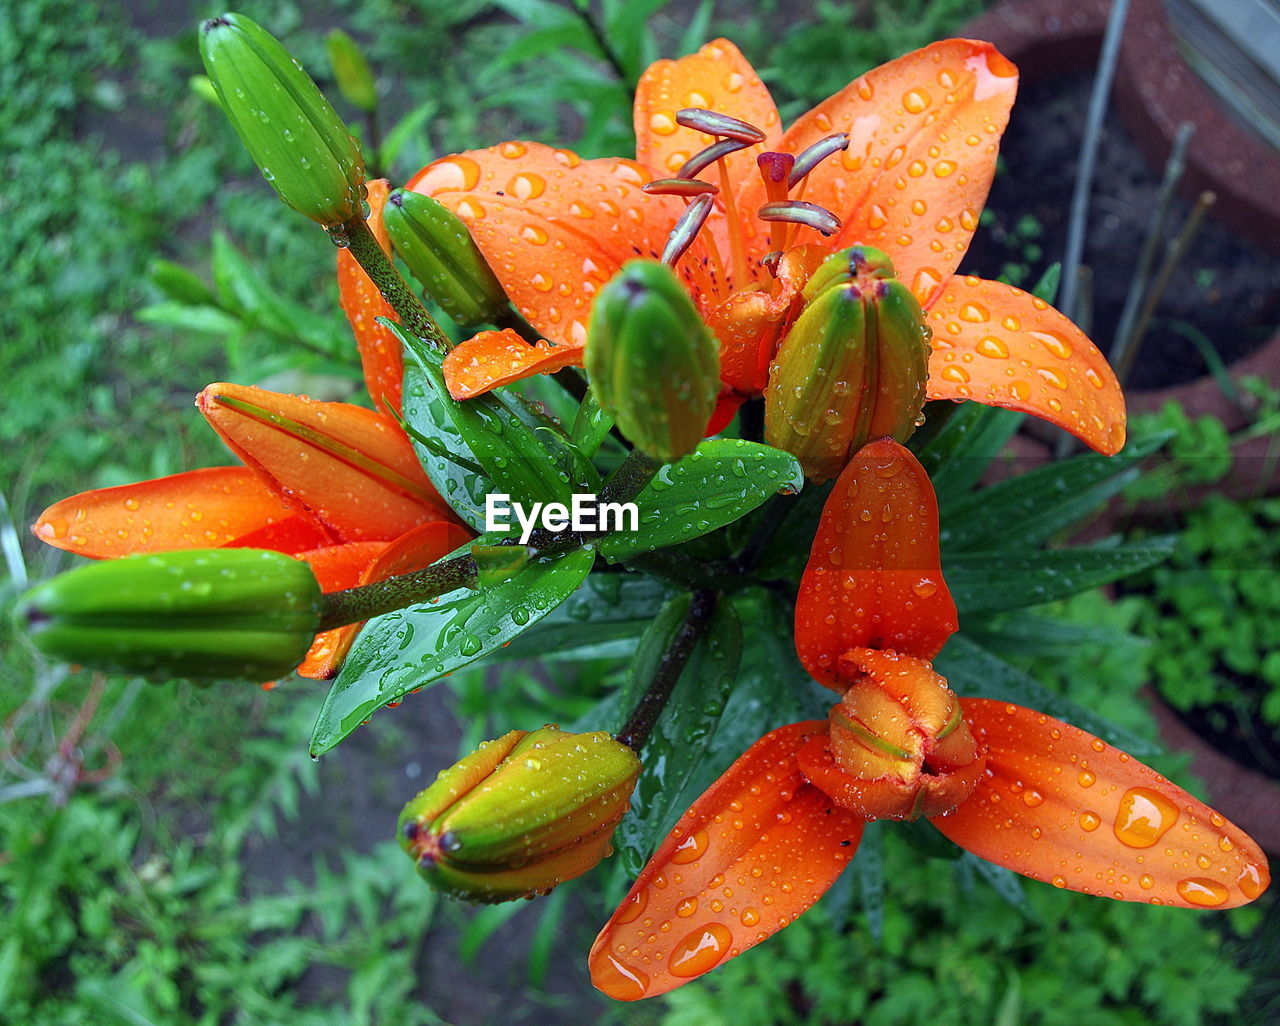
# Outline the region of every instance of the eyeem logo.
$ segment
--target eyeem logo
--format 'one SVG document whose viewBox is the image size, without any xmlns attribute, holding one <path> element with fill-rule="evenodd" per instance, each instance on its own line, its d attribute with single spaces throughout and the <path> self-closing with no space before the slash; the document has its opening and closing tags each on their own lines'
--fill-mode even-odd
<svg viewBox="0 0 1280 1026">
<path fill-rule="evenodd" d="M 486 496 L 485 513 L 485 532 L 505 532 L 518 523 L 521 531 L 519 540 L 521 544 L 527 543 L 535 529 L 540 527 L 553 532 L 568 529 L 576 531 L 638 531 L 638 508 L 634 502 L 601 502 L 596 494 L 588 493 L 572 494 L 570 506 L 560 503 L 533 503 L 529 508 L 518 502 L 512 502 L 508 493 L 494 493 Z"/>
</svg>

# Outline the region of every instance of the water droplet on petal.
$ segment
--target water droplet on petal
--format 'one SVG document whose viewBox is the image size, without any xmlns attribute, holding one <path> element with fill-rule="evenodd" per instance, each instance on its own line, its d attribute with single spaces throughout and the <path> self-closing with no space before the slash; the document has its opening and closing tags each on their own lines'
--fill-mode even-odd
<svg viewBox="0 0 1280 1026">
<path fill-rule="evenodd" d="M 1148 788 L 1137 787 L 1128 789 L 1121 798 L 1113 828 L 1117 839 L 1128 846 L 1135 848 L 1148 848 L 1154 846 L 1158 841 L 1175 823 L 1179 814 L 1177 807 L 1166 797 Z"/>
<path fill-rule="evenodd" d="M 733 938 L 728 928 L 719 923 L 711 923 L 687 936 L 678 943 L 670 955 L 668 966 L 673 975 L 688 978 L 699 976 L 717 966 L 728 953 Z"/>
<path fill-rule="evenodd" d="M 1226 887 L 1216 881 L 1206 878 L 1188 878 L 1177 882 L 1176 888 L 1179 895 L 1186 901 L 1192 904 L 1205 907 L 1215 907 L 1223 904 L 1229 899 L 1229 893 Z"/>
</svg>

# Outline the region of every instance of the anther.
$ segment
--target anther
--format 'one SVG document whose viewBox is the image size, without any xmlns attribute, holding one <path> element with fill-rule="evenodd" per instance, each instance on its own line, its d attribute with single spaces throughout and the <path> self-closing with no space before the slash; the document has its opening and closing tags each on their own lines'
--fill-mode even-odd
<svg viewBox="0 0 1280 1026">
<path fill-rule="evenodd" d="M 790 172 L 788 187 L 794 187 L 822 161 L 833 154 L 848 148 L 850 140 L 849 134 L 844 132 L 831 135 L 817 141 L 795 157 L 794 167 Z"/>
<path fill-rule="evenodd" d="M 693 178 L 704 169 L 719 160 L 733 153 L 748 147 L 754 143 L 728 138 L 719 141 L 694 155 L 680 168 L 675 177 L 682 179 Z"/>
<path fill-rule="evenodd" d="M 767 136 L 762 130 L 746 122 L 721 113 L 701 108 L 686 108 L 678 111 L 675 116 L 677 124 L 700 131 L 713 136 L 737 140 L 750 145 L 763 142 Z"/>
<path fill-rule="evenodd" d="M 825 236 L 831 236 L 841 228 L 841 220 L 830 211 L 819 205 L 802 201 L 789 200 L 767 203 L 759 208 L 758 215 L 762 220 L 773 222 L 790 222 L 813 228 Z"/>
<path fill-rule="evenodd" d="M 642 192 L 653 195 L 670 195 L 690 197 L 706 194 L 714 195 L 719 192 L 718 187 L 711 183 L 695 179 L 672 178 L 655 180 L 642 186 Z"/>
<path fill-rule="evenodd" d="M 671 268 L 676 264 L 692 243 L 709 215 L 714 203 L 713 193 L 703 193 L 692 200 L 673 228 L 661 257 L 661 262 Z"/>
</svg>

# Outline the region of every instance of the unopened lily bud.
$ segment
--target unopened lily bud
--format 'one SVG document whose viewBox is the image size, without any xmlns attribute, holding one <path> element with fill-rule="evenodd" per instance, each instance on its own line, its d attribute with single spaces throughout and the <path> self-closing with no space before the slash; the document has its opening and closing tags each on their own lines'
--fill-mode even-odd
<svg viewBox="0 0 1280 1026">
<path fill-rule="evenodd" d="M 611 833 L 626 812 L 641 766 L 636 753 L 604 732 L 573 734 L 548 726 L 532 732 L 514 731 L 487 743 L 438 776 L 437 781 L 407 804 L 397 824 L 401 846 L 415 861 L 422 876 L 433 886 L 453 896 L 477 902 L 494 903 L 545 893 L 564 881 L 580 876 L 609 854 Z"/>
<path fill-rule="evenodd" d="M 357 108 L 367 113 L 373 111 L 377 105 L 376 81 L 368 62 L 356 42 L 346 33 L 340 29 L 332 29 L 326 37 L 326 50 L 339 90 L 347 101 Z"/>
<path fill-rule="evenodd" d="M 862 674 L 829 714 L 830 729 L 826 752 L 816 745 L 802 753 L 801 767 L 806 776 L 839 804 L 867 818 L 913 819 L 947 814 L 971 794 L 981 778 L 986 761 L 963 718 L 959 699 L 927 662 L 890 651 L 855 649 L 842 658 L 842 667 L 849 678 Z"/>
<path fill-rule="evenodd" d="M 691 452 L 702 439 L 719 391 L 719 347 L 675 273 L 660 263 L 637 260 L 626 265 L 601 291 L 593 305 L 584 359 L 600 406 L 613 415 L 621 432 L 642 451 L 670 463 Z"/>
<path fill-rule="evenodd" d="M 288 673 L 303 660 L 320 623 L 321 589 L 308 564 L 273 551 L 250 549 L 211 549 L 128 556 L 89 565 L 55 577 L 28 592 L 18 607 L 18 616 L 38 649 L 53 658 L 110 671 L 201 679 L 243 678 L 261 682 Z"/>
<path fill-rule="evenodd" d="M 857 246 L 826 259 L 804 289 L 806 306 L 781 346 L 770 369 L 765 412 L 765 432 L 768 443 L 797 455 L 808 477 L 818 481 L 837 475 L 866 441 L 887 436 L 903 442 L 913 433 L 924 404 L 930 345 L 920 305 L 906 286 L 896 278 L 888 257 L 871 247 Z"/>
<path fill-rule="evenodd" d="M 325 227 L 335 227 L 361 214 L 365 169 L 358 145 L 339 116 L 299 64 L 279 42 L 256 23 L 242 15 L 231 13 L 203 22 L 200 33 L 200 48 L 205 68 L 229 120 L 262 173 L 286 204 Z"/>
<path fill-rule="evenodd" d="M 469 329 L 481 324 L 490 323 L 507 307 L 507 296 L 473 240 L 464 222 L 432 197 L 397 188 L 390 193 L 383 215 L 385 225 L 397 252 L 430 296 L 460 325 Z"/>
</svg>

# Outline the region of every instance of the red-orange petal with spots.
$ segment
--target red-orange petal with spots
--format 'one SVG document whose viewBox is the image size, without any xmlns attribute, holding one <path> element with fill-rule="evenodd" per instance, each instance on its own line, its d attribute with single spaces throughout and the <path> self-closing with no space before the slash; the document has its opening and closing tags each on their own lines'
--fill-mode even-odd
<svg viewBox="0 0 1280 1026">
<path fill-rule="evenodd" d="M 357 543 L 301 554 L 312 566 L 325 593 L 380 581 L 392 576 L 425 568 L 465 544 L 473 536 L 466 529 L 452 523 L 439 521 L 422 524 L 389 543 Z M 303 663 L 297 670 L 299 675 L 315 679 L 328 679 L 335 676 L 363 624 L 358 623 L 343 626 L 317 635 Z"/>
<path fill-rule="evenodd" d="M 233 541 L 226 543 L 226 547 L 237 547 L 267 549 L 293 555 L 332 544 L 334 540 L 333 534 L 307 514 L 290 512 L 282 519 L 241 536 Z"/>
<path fill-rule="evenodd" d="M 806 782 L 798 768 L 794 754 L 809 738 L 826 731 L 826 721 L 811 721 L 778 728 L 751 747 L 690 807 L 659 847 L 593 945 L 588 961 L 595 986 L 614 999 L 629 1001 L 664 993 L 732 958 L 775 933 L 809 908 L 832 884 L 856 851 L 865 822 L 834 805 L 821 791 Z"/>
<path fill-rule="evenodd" d="M 927 396 L 931 399 L 966 399 L 1030 413 L 1065 429 L 1102 454 L 1113 455 L 1123 447 L 1126 435 L 1126 411 L 1121 388 L 1105 357 L 1078 327 L 1047 303 L 1015 287 L 970 276 L 952 277 L 926 312 L 933 333 Z"/>
<path fill-rule="evenodd" d="M 197 399 L 197 406 L 229 447 L 274 491 L 285 506 L 310 514 L 335 533 L 339 541 L 392 540 L 423 521 L 452 518 L 424 473 L 406 436 L 391 417 L 349 404 L 312 401 L 308 398 L 218 382 L 206 388 Z"/>
<path fill-rule="evenodd" d="M 133 484 L 89 491 L 65 498 L 47 508 L 31 528 L 36 537 L 53 546 L 95 559 L 114 558 L 135 553 L 235 545 L 246 535 L 293 519 L 293 513 L 245 467 L 216 467 L 200 469 Z"/>
<path fill-rule="evenodd" d="M 649 196 L 640 189 L 654 176 L 638 163 L 614 157 L 585 161 L 572 152 L 532 142 L 515 141 L 444 157 L 427 166 L 409 181 L 407 188 L 432 196 L 455 212 L 466 224 L 481 251 L 518 311 L 549 341 L 579 348 L 584 344 L 592 298 L 626 261 L 638 257 L 657 259 L 685 204 L 672 196 Z"/>
<path fill-rule="evenodd" d="M 725 429 L 733 419 L 746 397 L 730 390 L 722 390 L 717 398 L 715 407 L 704 432 L 704 437 L 710 437 Z"/>
<path fill-rule="evenodd" d="M 889 438 L 864 445 L 840 475 L 824 507 L 797 597 L 795 631 L 797 653 L 805 667 L 818 681 L 841 692 L 847 684 L 840 675 L 840 657 L 852 648 L 885 648 L 922 659 L 932 659 L 958 626 L 956 609 L 940 570 L 938 504 L 927 475 L 910 451 Z"/>
<path fill-rule="evenodd" d="M 966 698 L 960 702 L 976 741 L 987 750 L 987 774 L 972 795 L 952 814 L 930 820 L 947 837 L 986 860 L 1056 886 L 1117 899 L 1192 908 L 1229 908 L 1255 900 L 1270 883 L 1267 861 L 1259 847 L 1239 828 L 1155 771 L 1090 734 L 1027 708 L 989 700 Z"/>
<path fill-rule="evenodd" d="M 375 320 L 380 317 L 398 320 L 392 309 L 347 248 L 337 251 L 337 274 L 340 304 L 352 328 L 361 360 L 364 378 L 375 408 L 384 409 L 384 403 L 396 411 L 400 411 L 403 370 L 403 356 L 399 342 L 391 332 Z M 366 220 L 385 252 L 391 254 L 391 244 L 383 223 L 382 214 L 390 187 L 386 179 L 367 182 L 370 213 Z"/>
<path fill-rule="evenodd" d="M 793 195 L 828 208 L 843 220 L 842 230 L 829 241 L 832 250 L 859 243 L 879 247 L 891 257 L 900 277 L 923 302 L 954 273 L 969 244 L 993 178 L 999 141 L 1009 118 L 1017 87 L 1017 69 L 988 42 L 954 39 L 941 41 L 875 68 L 801 117 L 782 139 L 785 150 L 796 153 L 825 136 L 842 130 L 851 134 L 848 149 L 821 162 Z"/>
<path fill-rule="evenodd" d="M 683 108 L 710 109 L 751 124 L 765 133 L 765 141 L 725 157 L 729 186 L 739 196 L 746 184 L 760 180 L 755 161 L 760 152 L 778 148 L 781 138 L 779 114 L 768 88 L 736 46 L 726 39 L 717 39 L 701 47 L 697 53 L 674 60 L 659 60 L 648 67 L 637 84 L 633 115 L 637 144 L 637 161 L 652 170 L 656 178 L 672 177 L 688 159 L 715 141 L 715 137 L 677 124 L 676 113 Z M 764 252 L 767 235 L 754 221 L 754 210 L 738 209 L 739 220 L 760 243 L 752 248 Z M 705 169 L 698 177 L 718 185 L 722 182 L 715 166 Z"/>
<path fill-rule="evenodd" d="M 543 340 L 532 346 L 512 329 L 481 331 L 451 350 L 443 360 L 443 371 L 450 394 L 456 400 L 468 399 L 500 386 L 537 374 L 549 374 L 569 366 L 581 365 L 584 350 L 580 347 L 553 346 Z"/>
</svg>

